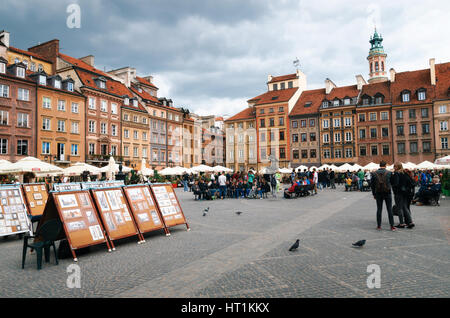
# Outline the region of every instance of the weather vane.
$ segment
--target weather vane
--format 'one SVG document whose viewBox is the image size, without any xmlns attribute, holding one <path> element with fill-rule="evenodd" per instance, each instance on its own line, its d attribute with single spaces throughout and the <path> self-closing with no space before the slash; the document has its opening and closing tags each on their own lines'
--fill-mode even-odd
<svg viewBox="0 0 450 318">
<path fill-rule="evenodd" d="M 298 69 L 300 65 L 300 62 L 298 58 L 296 57 L 297 58 L 293 61 L 293 65 Z"/>
</svg>

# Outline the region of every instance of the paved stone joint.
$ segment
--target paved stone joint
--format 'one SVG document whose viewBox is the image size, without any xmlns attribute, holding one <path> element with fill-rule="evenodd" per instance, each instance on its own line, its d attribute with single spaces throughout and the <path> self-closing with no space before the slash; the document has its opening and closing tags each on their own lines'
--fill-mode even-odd
<svg viewBox="0 0 450 318">
<path fill-rule="evenodd" d="M 81 271 L 81 288 L 68 289 L 66 267 L 74 262 L 70 259 L 60 260 L 59 266 L 54 266 L 54 259 L 44 264 L 42 271 L 37 271 L 35 255 L 28 255 L 25 270 L 21 269 L 21 242 L 14 237 L 0 243 L 1 270 L 0 275 L 2 297 L 249 297 L 446 297 L 450 296 L 449 231 L 449 199 L 443 199 L 440 207 L 411 207 L 416 227 L 412 230 L 388 231 L 387 214 L 383 215 L 383 232 L 376 231 L 375 202 L 369 194 L 357 192 L 346 193 L 339 186 L 337 190 L 318 191 L 320 195 L 292 200 L 281 199 L 259 200 L 234 199 L 194 202 L 191 193 L 176 190 L 191 228 L 190 233 L 182 226 L 171 229 L 172 236 L 167 237 L 161 232 L 146 234 L 146 243 L 139 245 L 132 238 L 117 242 L 115 252 L 107 253 L 105 246 L 96 246 L 80 256 L 78 261 Z M 371 264 L 378 264 L 381 270 L 381 289 L 367 288 L 367 267 Z M 350 244 L 360 239 L 367 239 L 366 245 L 361 249 L 352 248 Z M 301 247 L 295 252 L 288 252 L 289 248 L 298 237 Z M 207 216 L 202 216 L 202 210 L 209 206 L 210 210 Z M 234 211 L 244 211 L 239 217 Z"/>
</svg>

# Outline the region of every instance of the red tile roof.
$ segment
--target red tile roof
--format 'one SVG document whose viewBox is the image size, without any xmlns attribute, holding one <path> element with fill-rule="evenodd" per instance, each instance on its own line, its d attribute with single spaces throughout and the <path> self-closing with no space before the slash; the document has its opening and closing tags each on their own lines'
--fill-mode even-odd
<svg viewBox="0 0 450 318">
<path fill-rule="evenodd" d="M 294 79 L 297 79 L 298 77 L 296 73 L 292 74 L 284 75 L 282 76 L 272 77 L 272 80 L 267 83 L 273 83 L 283 81 Z"/>
<path fill-rule="evenodd" d="M 53 63 L 46 58 L 38 54 L 28 51 L 23 50 L 10 46 L 9 49 L 11 51 L 25 55 L 34 57 L 38 59 L 42 60 L 48 63 L 53 64 Z"/>
<path fill-rule="evenodd" d="M 447 63 L 435 64 L 436 72 L 436 99 L 450 99 L 450 62 Z"/>
<path fill-rule="evenodd" d="M 325 97 L 325 89 L 323 88 L 321 89 L 309 90 L 303 91 L 297 102 L 291 111 L 289 115 L 290 116 L 310 114 L 318 113 L 320 108 L 321 104 Z M 304 106 L 309 103 L 312 103 L 307 107 Z"/>
<path fill-rule="evenodd" d="M 430 103 L 434 97 L 434 89 L 431 83 L 430 73 L 430 69 L 421 70 L 396 73 L 395 77 L 395 81 L 391 85 L 391 89 L 392 105 L 412 105 L 417 104 Z M 426 88 L 426 99 L 422 101 L 417 100 L 417 90 L 420 88 Z M 405 103 L 403 101 L 402 103 L 401 92 L 405 90 L 409 90 L 411 92 L 410 101 Z"/>
<path fill-rule="evenodd" d="M 391 102 L 390 95 L 390 81 L 386 81 L 382 82 L 374 83 L 363 85 L 362 89 L 361 96 L 366 95 L 373 97 L 378 93 L 382 94 L 385 98 L 385 103 L 389 103 Z M 363 102 L 360 99 L 359 103 Z"/>
<path fill-rule="evenodd" d="M 357 85 L 353 85 L 349 86 L 346 86 L 333 88 L 330 93 L 326 95 L 326 99 L 330 101 L 336 99 L 334 98 L 342 99 L 346 97 L 357 97 L 359 93 L 358 88 L 357 90 Z"/>
<path fill-rule="evenodd" d="M 132 86 L 131 85 L 130 90 L 133 92 L 143 99 L 146 100 L 148 100 L 158 104 L 161 104 L 158 99 L 150 94 L 144 90 L 142 89 L 140 93 L 138 90 L 138 89 Z"/>
<path fill-rule="evenodd" d="M 136 75 L 136 80 L 145 85 L 151 86 L 152 87 L 156 89 L 158 88 L 153 84 L 141 77 L 137 76 Z"/>
<path fill-rule="evenodd" d="M 60 53 L 59 52 L 58 57 L 59 57 L 68 63 L 88 71 L 101 75 L 108 78 L 111 78 L 111 75 L 100 70 L 99 70 L 92 66 L 80 60 L 64 54 Z"/>
<path fill-rule="evenodd" d="M 248 107 L 231 117 L 224 121 L 229 122 L 227 121 L 242 120 L 256 118 L 255 113 L 255 109 L 252 107 Z"/>
<path fill-rule="evenodd" d="M 275 103 L 286 102 L 290 100 L 290 99 L 295 93 L 298 89 L 299 88 L 289 88 L 291 89 L 287 89 L 279 90 L 269 91 L 250 100 L 248 101 L 256 101 L 255 105 L 259 105 Z"/>
</svg>

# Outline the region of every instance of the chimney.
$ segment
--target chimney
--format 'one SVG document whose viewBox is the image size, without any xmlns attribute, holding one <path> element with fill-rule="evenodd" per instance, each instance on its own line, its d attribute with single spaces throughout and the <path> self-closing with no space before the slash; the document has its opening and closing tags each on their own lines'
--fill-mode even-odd
<svg viewBox="0 0 450 318">
<path fill-rule="evenodd" d="M 145 76 L 147 77 L 143 77 L 143 79 L 153 84 L 153 76 Z"/>
<path fill-rule="evenodd" d="M 430 67 L 430 73 L 431 81 L 431 85 L 436 85 L 436 80 L 435 63 L 435 58 L 431 58 L 429 61 Z"/>
<path fill-rule="evenodd" d="M 52 62 L 52 74 L 56 74 L 57 63 L 57 59 L 59 52 L 59 41 L 58 39 L 54 39 L 27 49 L 29 50 L 28 51 L 38 54 L 42 56 L 48 60 Z"/>
<path fill-rule="evenodd" d="M 268 75 L 268 82 L 270 82 L 273 78 L 273 76 L 272 75 Z"/>
<path fill-rule="evenodd" d="M 390 80 L 392 83 L 395 82 L 395 75 L 396 73 L 394 69 L 392 67 L 390 70 Z"/>
<path fill-rule="evenodd" d="M 337 87 L 334 82 L 333 82 L 328 78 L 326 78 L 325 82 L 326 94 L 329 94 L 330 93 L 332 89 Z"/>
<path fill-rule="evenodd" d="M 357 87 L 358 90 L 361 90 L 363 85 L 366 85 L 367 84 L 365 80 L 362 75 L 356 75 Z"/>
<path fill-rule="evenodd" d="M 93 67 L 94 67 L 94 57 L 93 55 L 89 55 L 81 58 L 78 59 L 84 62 Z"/>
<path fill-rule="evenodd" d="M 1 31 L 0 32 L 0 42 L 4 44 L 8 49 L 10 45 L 10 33 L 4 30 L 3 30 Z"/>
</svg>

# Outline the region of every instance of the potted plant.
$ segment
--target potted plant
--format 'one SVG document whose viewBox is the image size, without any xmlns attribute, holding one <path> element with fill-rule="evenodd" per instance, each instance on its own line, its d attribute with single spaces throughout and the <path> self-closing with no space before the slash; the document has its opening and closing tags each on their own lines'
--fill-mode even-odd
<svg viewBox="0 0 450 318">
<path fill-rule="evenodd" d="M 446 196 L 450 196 L 450 173 L 449 169 L 446 169 L 443 174 L 441 181 L 442 193 Z"/>
</svg>

